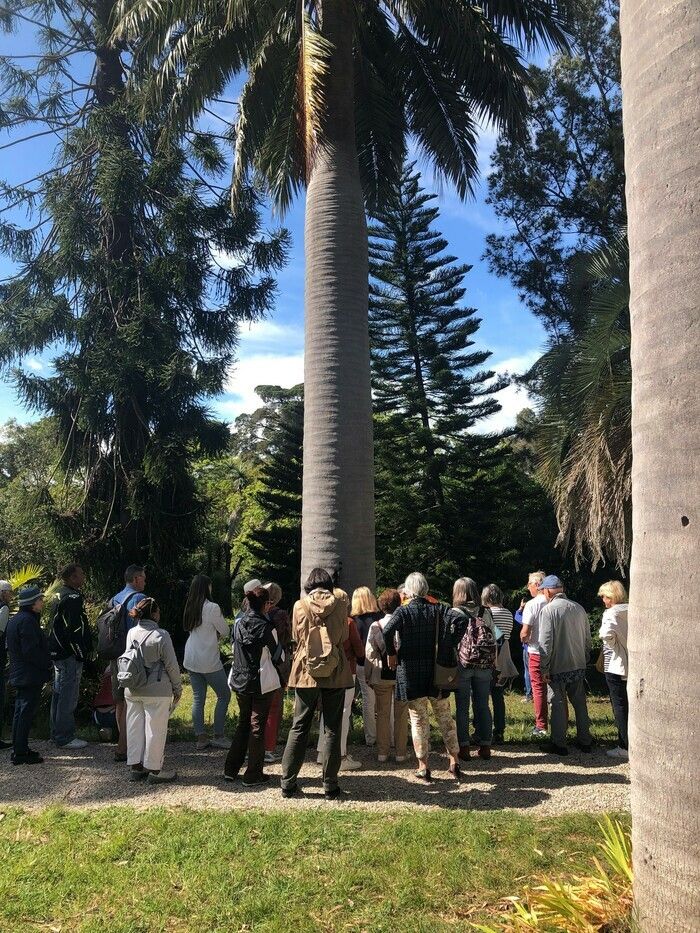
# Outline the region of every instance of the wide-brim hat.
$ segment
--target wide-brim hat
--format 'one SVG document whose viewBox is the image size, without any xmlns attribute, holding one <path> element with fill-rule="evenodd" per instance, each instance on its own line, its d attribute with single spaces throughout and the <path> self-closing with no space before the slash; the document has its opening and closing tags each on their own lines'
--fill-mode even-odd
<svg viewBox="0 0 700 933">
<path fill-rule="evenodd" d="M 18 594 L 18 604 L 20 608 L 33 605 L 38 599 L 43 598 L 43 593 L 40 587 L 36 584 L 32 584 L 21 589 Z"/>
</svg>

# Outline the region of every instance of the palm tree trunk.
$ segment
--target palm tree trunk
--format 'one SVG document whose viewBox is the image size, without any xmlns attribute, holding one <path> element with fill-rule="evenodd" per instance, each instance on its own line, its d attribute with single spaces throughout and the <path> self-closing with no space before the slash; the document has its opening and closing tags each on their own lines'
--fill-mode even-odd
<svg viewBox="0 0 700 933">
<path fill-rule="evenodd" d="M 674 933 L 700 929 L 700 729 L 698 725 L 700 654 L 698 647 L 700 488 L 700 363 L 698 326 L 700 317 L 700 10 L 699 0 L 623 0 L 621 14 L 623 91 L 628 214 L 629 218 L 633 391 L 633 544 L 631 574 L 630 641 L 631 756 L 635 902 L 642 932 Z"/>
<path fill-rule="evenodd" d="M 358 585 L 375 586 L 373 444 L 368 325 L 368 250 L 366 222 L 355 139 L 352 46 L 352 8 L 350 0 L 323 0 L 321 7 L 321 30 L 334 45 L 325 94 L 326 119 L 316 149 L 307 191 L 305 237 L 306 269 L 305 295 L 304 450 L 302 525 L 302 580 L 315 565 L 339 572 L 339 585 L 350 591 Z"/>
</svg>

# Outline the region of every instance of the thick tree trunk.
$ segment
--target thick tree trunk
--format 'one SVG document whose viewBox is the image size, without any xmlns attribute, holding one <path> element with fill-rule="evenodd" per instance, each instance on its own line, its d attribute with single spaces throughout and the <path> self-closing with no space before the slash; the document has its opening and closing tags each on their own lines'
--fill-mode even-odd
<svg viewBox="0 0 700 933">
<path fill-rule="evenodd" d="M 623 0 L 621 17 L 624 121 L 630 252 L 633 394 L 633 545 L 631 574 L 630 663 L 632 801 L 635 903 L 643 933 L 673 933 L 700 929 L 700 727 L 698 717 L 700 694 L 700 645 L 698 633 L 700 578 L 698 535 L 700 528 L 700 116 L 700 3 L 696 0 Z"/>
<path fill-rule="evenodd" d="M 305 238 L 306 266 L 304 400 L 304 450 L 302 528 L 302 581 L 316 565 L 338 573 L 339 585 L 350 591 L 358 585 L 375 586 L 373 444 L 368 325 L 368 250 L 366 222 L 356 148 L 354 120 L 351 0 L 322 0 L 322 31 L 335 46 L 326 89 L 327 120 L 317 145 L 307 192 Z"/>
</svg>

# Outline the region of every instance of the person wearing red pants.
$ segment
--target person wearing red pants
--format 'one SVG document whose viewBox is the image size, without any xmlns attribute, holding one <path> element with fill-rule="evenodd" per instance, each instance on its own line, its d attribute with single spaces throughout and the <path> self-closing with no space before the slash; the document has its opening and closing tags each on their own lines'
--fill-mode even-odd
<svg viewBox="0 0 700 933">
<path fill-rule="evenodd" d="M 291 626 L 288 612 L 278 606 L 282 596 L 282 590 L 278 584 L 271 582 L 266 584 L 264 588 L 268 592 L 269 600 L 267 616 L 273 624 L 277 633 L 278 643 L 283 647 L 285 659 L 277 668 L 281 683 L 281 687 L 273 693 L 265 729 L 265 763 L 274 763 L 281 758 L 276 751 L 283 712 L 285 691 L 291 667 Z"/>
<path fill-rule="evenodd" d="M 535 715 L 535 726 L 533 730 L 533 736 L 543 736 L 547 734 L 548 724 L 547 685 L 543 680 L 540 671 L 540 657 L 538 640 L 539 626 L 539 616 L 543 607 L 547 604 L 546 596 L 538 592 L 538 587 L 546 575 L 544 571 L 537 571 L 529 574 L 527 588 L 532 598 L 525 604 L 522 614 L 522 627 L 520 635 L 521 641 L 528 648 L 528 663 Z"/>
</svg>

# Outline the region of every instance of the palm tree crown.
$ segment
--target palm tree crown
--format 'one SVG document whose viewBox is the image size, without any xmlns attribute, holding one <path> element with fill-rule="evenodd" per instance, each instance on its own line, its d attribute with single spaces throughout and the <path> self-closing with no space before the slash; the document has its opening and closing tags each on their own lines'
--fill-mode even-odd
<svg viewBox="0 0 700 933">
<path fill-rule="evenodd" d="M 174 124 L 191 123 L 207 100 L 220 94 L 231 76 L 245 69 L 248 77 L 241 97 L 235 128 L 234 200 L 246 174 L 253 170 L 264 183 L 275 202 L 284 210 L 309 178 L 315 150 L 325 131 L 324 91 L 332 49 L 323 29 L 324 6 L 347 4 L 352 11 L 355 131 L 361 178 L 367 204 L 373 208 L 400 177 L 407 136 L 412 133 L 420 151 L 464 198 L 470 191 L 477 173 L 476 143 L 479 123 L 492 123 L 514 135 L 522 131 L 526 109 L 528 76 L 519 51 L 540 42 L 549 47 L 564 45 L 571 0 L 484 0 L 479 6 L 460 0 L 157 0 L 121 0 L 118 34 L 140 38 L 138 54 L 145 62 L 160 58 L 161 66 L 151 92 L 170 101 Z"/>
</svg>

